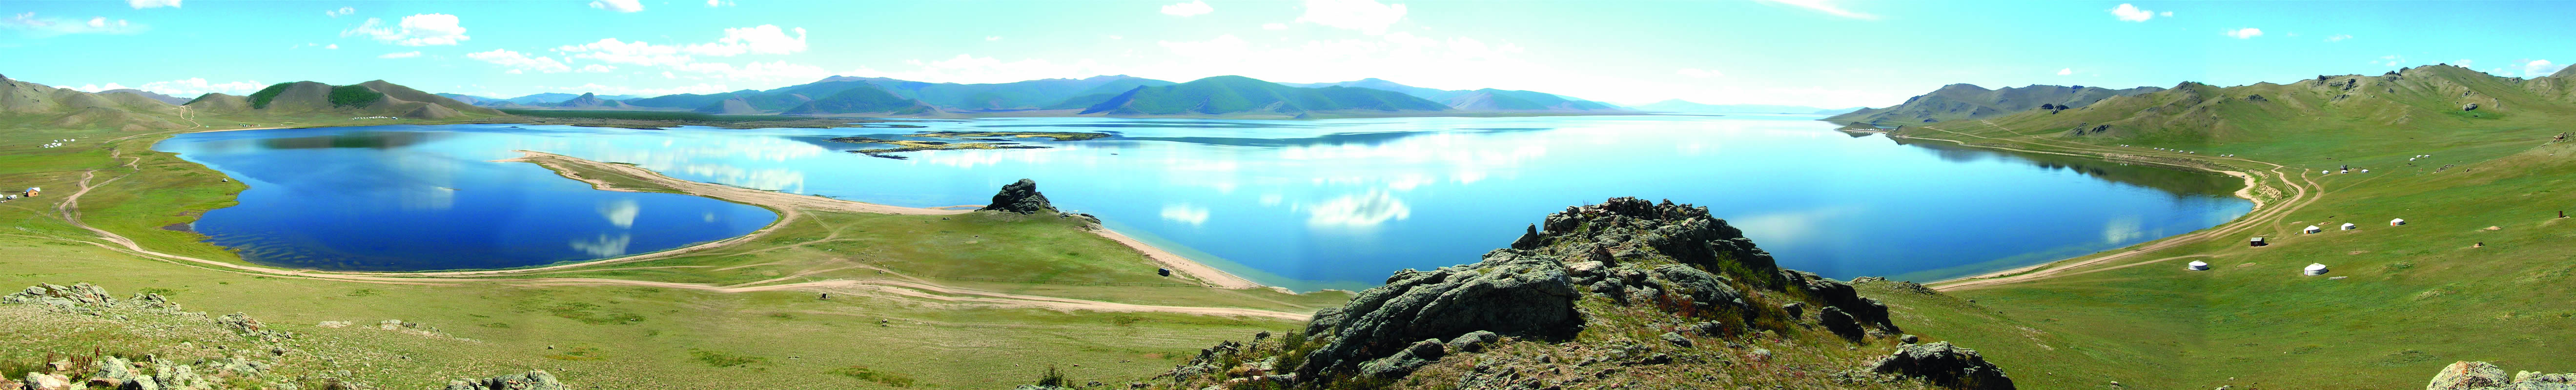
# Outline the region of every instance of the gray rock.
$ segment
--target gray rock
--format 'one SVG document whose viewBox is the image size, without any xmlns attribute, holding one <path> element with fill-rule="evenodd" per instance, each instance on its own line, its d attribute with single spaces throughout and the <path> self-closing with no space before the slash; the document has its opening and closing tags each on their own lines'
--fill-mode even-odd
<svg viewBox="0 0 2576 390">
<path fill-rule="evenodd" d="M 2461 110 L 2466 111 L 2470 111 L 2479 108 L 2479 105 L 2475 103 L 2468 103 L 2461 107 Z"/>
<path fill-rule="evenodd" d="M 450 381 L 444 389 L 449 390 L 565 390 L 567 387 L 551 374 L 542 370 L 533 370 L 525 373 L 502 375 L 485 379 L 461 379 Z"/>
<path fill-rule="evenodd" d="M 1332 341 L 1312 352 L 1300 372 L 1309 376 L 1325 370 L 1349 370 L 1359 362 L 1389 355 L 1410 340 L 1451 338 L 1476 331 L 1539 339 L 1563 339 L 1582 329 L 1582 321 L 1572 306 L 1578 294 L 1557 259 L 1513 250 L 1499 250 L 1488 253 L 1483 261 L 1474 264 L 1415 273 L 1386 285 L 1364 291 L 1343 307 L 1318 314 L 1308 327 L 1308 334 L 1333 335 Z"/>
<path fill-rule="evenodd" d="M 1451 340 L 1446 345 L 1448 350 L 1458 352 L 1472 353 L 1484 350 L 1488 344 L 1498 340 L 1500 336 L 1493 332 L 1479 330 L 1462 335 Z"/>
<path fill-rule="evenodd" d="M 1865 327 L 1878 329 L 1890 333 L 1898 333 L 1902 331 L 1890 321 L 1886 306 L 1875 299 L 1860 297 L 1851 285 L 1802 271 L 1783 270 L 1778 273 L 1787 284 L 1803 290 L 1810 296 L 1824 305 L 1839 308 Z"/>
<path fill-rule="evenodd" d="M 1919 338 L 1917 336 L 1909 334 L 1900 336 L 1900 342 L 1904 344 L 1915 344 L 1919 342 Z"/>
<path fill-rule="evenodd" d="M 69 379 L 62 375 L 41 374 L 33 371 L 25 373 L 20 384 L 29 390 L 62 390 L 69 389 L 72 385 Z"/>
<path fill-rule="evenodd" d="M 2006 390 L 2015 388 L 2012 382 L 1999 367 L 1987 362 L 1973 350 L 1957 347 L 1947 342 L 1901 346 L 1892 354 L 1876 362 L 1871 368 L 1873 372 L 1925 379 L 1937 385 L 1960 389 L 1983 390 Z"/>
<path fill-rule="evenodd" d="M 1796 318 L 1803 318 L 1804 307 L 1804 303 L 1793 302 L 1781 305 L 1781 310 L 1785 312 L 1789 317 Z"/>
<path fill-rule="evenodd" d="M 1409 344 L 1394 355 L 1365 362 L 1359 366 L 1359 374 L 1381 378 L 1398 378 L 1422 367 L 1432 364 L 1445 355 L 1445 345 L 1436 339 L 1429 339 Z"/>
<path fill-rule="evenodd" d="M 1021 179 L 1013 183 L 1004 185 L 998 193 L 992 197 L 989 204 L 977 211 L 999 211 L 1023 214 L 1033 214 L 1054 209 L 1051 204 L 1037 189 L 1034 181 L 1029 179 Z"/>
<path fill-rule="evenodd" d="M 1730 285 L 1728 278 L 1710 273 L 1691 266 L 1681 265 L 1666 265 L 1653 270 L 1659 275 L 1671 282 L 1670 287 L 1677 292 L 1689 296 L 1694 304 L 1701 309 L 1727 308 L 1740 309 L 1746 308 L 1742 293 Z"/>
<path fill-rule="evenodd" d="M 52 306 L 58 309 L 77 313 L 96 314 L 98 309 L 106 309 L 118 302 L 102 288 L 84 281 L 71 286 L 40 284 L 6 296 L 0 296 L 0 303 L 17 304 L 39 304 Z"/>
<path fill-rule="evenodd" d="M 2461 361 L 2447 366 L 2437 373 L 2425 389 L 2430 390 L 2472 390 L 2503 389 L 2511 384 L 2504 371 L 2486 362 Z"/>
<path fill-rule="evenodd" d="M 1858 339 L 1865 335 L 1865 332 L 1854 318 L 1837 307 L 1829 306 L 1819 312 L 1818 321 L 1830 331 L 1847 339 Z"/>
<path fill-rule="evenodd" d="M 1725 326 L 1723 323 L 1715 321 L 1704 321 L 1689 325 L 1689 329 L 1698 334 L 1704 337 L 1720 337 L 1726 334 Z"/>
<path fill-rule="evenodd" d="M 1673 332 L 1667 332 L 1660 335 L 1659 338 L 1666 342 L 1682 348 L 1689 348 L 1694 346 L 1694 342 L 1683 335 Z"/>
</svg>

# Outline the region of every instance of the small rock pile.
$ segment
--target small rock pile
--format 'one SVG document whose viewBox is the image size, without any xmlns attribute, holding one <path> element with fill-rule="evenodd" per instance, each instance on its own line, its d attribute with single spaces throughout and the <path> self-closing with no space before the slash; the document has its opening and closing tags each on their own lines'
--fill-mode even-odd
<svg viewBox="0 0 2576 390">
<path fill-rule="evenodd" d="M 2488 362 L 2460 361 L 2443 368 L 2427 385 L 2426 390 L 2576 390 L 2576 373 L 2553 374 L 2527 371 L 2521 371 L 2508 378 L 2504 371 Z"/>
<path fill-rule="evenodd" d="M 94 315 L 104 315 L 103 310 L 117 308 L 129 308 L 155 311 L 176 312 L 181 310 L 181 306 L 168 300 L 160 295 L 139 293 L 122 300 L 114 298 L 104 288 L 84 282 L 70 286 L 40 284 L 6 296 L 0 296 L 0 303 L 11 304 L 35 304 L 48 305 L 65 312 Z"/>
<path fill-rule="evenodd" d="M 467 378 L 450 381 L 442 390 L 564 390 L 568 388 L 553 375 L 543 370 L 533 370 L 525 373 L 504 375 L 482 379 Z"/>
<path fill-rule="evenodd" d="M 1871 371 L 1882 374 L 1893 374 L 1924 379 L 1938 385 L 1961 389 L 1988 390 L 2006 390 L 2015 388 L 2012 382 L 2000 368 L 1986 361 L 1974 350 L 1957 347 L 1947 342 L 1937 342 L 1929 344 L 1905 345 L 1889 356 L 1883 358 L 1871 367 Z"/>
</svg>

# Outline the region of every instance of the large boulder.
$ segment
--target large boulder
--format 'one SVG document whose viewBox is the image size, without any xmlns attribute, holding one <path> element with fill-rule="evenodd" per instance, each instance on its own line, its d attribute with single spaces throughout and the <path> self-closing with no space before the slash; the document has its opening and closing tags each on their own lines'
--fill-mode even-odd
<svg viewBox="0 0 2576 390">
<path fill-rule="evenodd" d="M 1822 277 L 1812 273 L 1793 270 L 1781 270 L 1780 277 L 1789 285 L 1802 290 L 1810 297 L 1820 300 L 1825 306 L 1838 309 L 1847 314 L 1865 328 L 1874 329 L 1890 333 L 1898 333 L 1902 331 L 1889 319 L 1888 309 L 1884 304 L 1872 298 L 1860 297 L 1854 288 L 1849 284 Z"/>
<path fill-rule="evenodd" d="M 1496 334 L 1546 340 L 1568 338 L 1581 329 L 1582 321 L 1573 305 L 1579 295 L 1557 258 L 1529 254 L 1524 251 L 1506 249 L 1489 252 L 1480 263 L 1427 271 L 1404 271 L 1384 286 L 1363 291 L 1345 306 L 1319 311 L 1306 330 L 1310 334 L 1334 336 L 1332 341 L 1311 353 L 1299 372 L 1303 375 L 1353 371 L 1361 363 L 1420 349 L 1415 341 L 1451 339 L 1475 331 L 1489 331 Z M 1376 374 L 1403 374 L 1394 370 L 1377 370 Z M 1422 353 L 1408 353 L 1419 359 Z"/>
<path fill-rule="evenodd" d="M 84 282 L 69 286 L 49 284 L 40 284 L 0 298 L 0 303 L 23 304 L 43 304 L 66 308 L 77 307 L 104 308 L 114 304 L 117 300 L 108 294 L 102 287 Z"/>
<path fill-rule="evenodd" d="M 541 370 L 533 370 L 525 373 L 503 375 L 485 379 L 460 379 L 449 382 L 443 390 L 565 390 L 566 386 L 549 373 Z"/>
<path fill-rule="evenodd" d="M 1983 390 L 2007 390 L 2016 388 L 2012 382 L 1999 367 L 1985 361 L 1976 351 L 1957 347 L 1947 342 L 1938 342 L 1929 344 L 1905 345 L 1889 356 L 1881 359 L 1870 368 L 1874 372 L 1922 379 L 1937 385 L 1960 389 Z"/>
<path fill-rule="evenodd" d="M 2516 373 L 2508 379 L 2504 370 L 2486 362 L 2460 361 L 2445 367 L 2428 383 L 2426 390 L 2576 390 L 2576 373 L 2555 374 L 2525 371 Z"/>
<path fill-rule="evenodd" d="M 977 211 L 999 211 L 1023 214 L 1035 214 L 1053 209 L 1052 205 L 1043 194 L 1039 193 L 1033 180 L 1027 179 L 1021 179 L 1013 183 L 1004 185 L 998 193 L 992 197 L 989 203 Z"/>
</svg>

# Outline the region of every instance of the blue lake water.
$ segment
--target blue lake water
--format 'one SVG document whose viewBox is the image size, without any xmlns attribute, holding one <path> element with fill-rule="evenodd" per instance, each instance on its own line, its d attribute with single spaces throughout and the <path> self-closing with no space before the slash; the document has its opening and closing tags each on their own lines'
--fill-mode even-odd
<svg viewBox="0 0 2576 390">
<path fill-rule="evenodd" d="M 2109 249 L 2220 224 L 2250 210 L 2250 202 L 2228 196 L 2242 181 L 2224 176 L 2053 156 L 2021 155 L 1924 144 L 1902 145 L 1882 136 L 1844 134 L 1812 116 L 1619 116 L 1601 117 L 1340 119 L 1304 121 L 1017 118 L 922 122 L 930 129 L 632 129 L 496 125 L 389 126 L 186 134 L 159 146 L 252 182 L 240 206 L 211 212 L 195 226 L 219 244 L 265 254 L 255 262 L 350 269 L 342 258 L 378 259 L 415 270 L 537 265 L 583 256 L 570 242 L 632 231 L 625 254 L 664 249 L 748 232 L 775 215 L 755 208 L 677 195 L 600 192 L 525 163 L 487 163 L 525 149 L 641 166 L 684 179 L 904 206 L 983 204 L 1001 184 L 1029 177 L 1062 209 L 1099 215 L 1110 227 L 1260 282 L 1299 289 L 1367 287 L 1394 270 L 1462 264 L 1508 242 L 1549 212 L 1617 195 L 1700 204 L 1741 228 L 1785 266 L 1840 278 L 1882 276 L 1925 281 L 2020 266 Z M 917 130 L 1107 132 L 1118 136 L 1088 141 L 1032 142 L 1053 148 L 917 152 L 900 161 L 845 152 L 874 146 L 825 141 L 838 136 L 899 137 Z M 600 226 L 607 203 L 637 201 L 631 226 Z M 414 234 L 421 225 L 458 227 L 454 234 Z M 406 252 L 419 247 L 453 248 L 432 254 Z M 458 191 L 422 192 L 451 182 Z M 521 255 L 519 247 L 552 254 Z M 329 147 L 280 148 L 278 143 Z"/>
</svg>

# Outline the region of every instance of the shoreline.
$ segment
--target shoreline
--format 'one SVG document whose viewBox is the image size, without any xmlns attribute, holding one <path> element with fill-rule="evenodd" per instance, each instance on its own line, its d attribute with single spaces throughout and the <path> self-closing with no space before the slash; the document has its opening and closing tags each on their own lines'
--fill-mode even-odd
<svg viewBox="0 0 2576 390">
<path fill-rule="evenodd" d="M 527 268 L 489 270 L 398 273 L 370 273 L 439 276 L 507 274 L 651 260 L 718 246 L 734 244 L 772 229 L 796 216 L 793 207 L 901 215 L 955 215 L 972 212 L 954 209 L 965 205 L 922 208 L 886 205 L 808 195 L 792 194 L 676 179 L 641 167 L 606 163 L 543 152 L 516 149 L 524 156 L 492 161 L 501 162 L 527 162 L 545 167 L 569 178 L 589 183 L 596 189 L 632 192 L 601 180 L 581 177 L 557 164 L 581 164 L 587 167 L 612 171 L 675 189 L 685 194 L 769 208 L 782 214 L 779 220 L 745 235 L 679 248 L 629 256 Z M 1150 260 L 1213 287 L 1228 289 L 1253 289 L 1269 287 L 1132 238 L 1104 227 L 1093 227 L 1090 232 L 1136 250 Z"/>
<path fill-rule="evenodd" d="M 1960 146 L 1984 149 L 2090 158 L 2112 162 L 2135 163 L 2224 174 L 2242 179 L 2247 184 L 2230 194 L 2253 203 L 2248 212 L 2231 221 L 2206 228 L 2144 242 L 2127 247 L 2108 250 L 2031 265 L 1922 283 L 1938 291 L 1946 291 L 2031 280 L 2069 270 L 2162 250 L 2225 233 L 2230 233 L 2249 227 L 2259 218 L 2284 212 L 2282 208 L 2265 209 L 2273 205 L 2257 196 L 2258 188 L 2264 188 L 2262 179 L 2248 172 L 2137 158 L 2114 154 L 2092 154 L 2044 151 L 1988 145 L 1977 145 L 1955 139 L 1897 135 L 1890 133 L 1889 137 L 1949 142 Z M 1925 127 L 1932 130 L 1968 135 L 1935 128 Z M 2257 161 L 2238 158 L 2243 161 L 2261 163 Z"/>
</svg>

